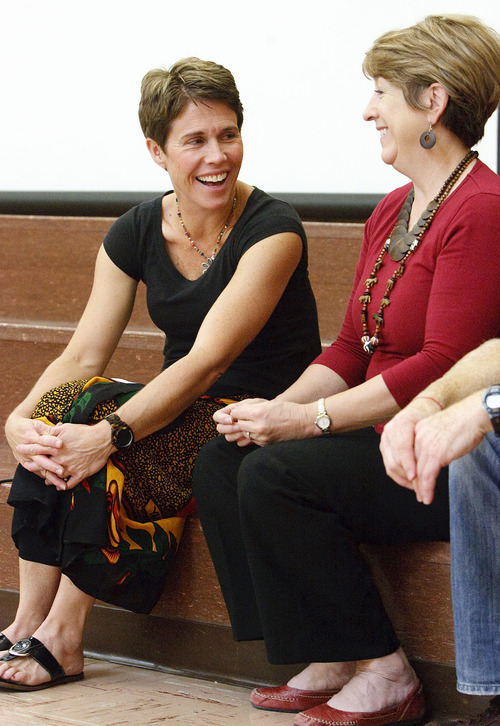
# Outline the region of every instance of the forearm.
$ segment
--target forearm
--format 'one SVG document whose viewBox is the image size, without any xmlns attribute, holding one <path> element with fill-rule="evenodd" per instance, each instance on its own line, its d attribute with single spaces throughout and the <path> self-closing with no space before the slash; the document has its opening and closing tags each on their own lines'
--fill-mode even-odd
<svg viewBox="0 0 500 726">
<path fill-rule="evenodd" d="M 336 374 L 323 366 L 316 365 L 309 368 L 301 389 L 295 388 L 296 384 L 289 389 L 279 399 L 305 403 L 301 418 L 303 422 L 302 437 L 321 435 L 320 431 L 314 424 L 317 413 L 317 399 L 324 397 L 326 410 L 332 422 L 331 429 L 333 433 L 350 431 L 370 426 L 387 421 L 399 411 L 399 407 L 380 375 L 352 388 L 348 388 L 343 380 Z M 313 368 L 323 369 L 314 374 Z M 302 394 L 304 401 L 298 400 Z M 307 381 L 310 385 L 306 386 Z"/>
<path fill-rule="evenodd" d="M 326 409 L 332 420 L 332 431 L 337 432 L 350 431 L 386 422 L 399 411 L 399 407 L 386 385 L 381 375 L 378 375 L 359 385 L 326 398 Z"/>
<path fill-rule="evenodd" d="M 332 421 L 332 431 L 339 432 L 354 430 L 385 422 L 391 418 L 399 411 L 399 407 L 380 374 L 356 386 L 349 388 L 347 382 L 333 370 L 325 365 L 314 363 L 308 367 L 295 383 L 278 396 L 276 400 L 305 404 L 309 404 L 303 419 L 307 422 L 316 408 L 318 398 L 325 398 L 327 411 Z M 308 433 L 304 432 L 305 436 L 311 435 L 311 430 L 308 426 Z M 314 412 L 313 421 L 316 415 Z"/>
<path fill-rule="evenodd" d="M 381 442 L 381 449 L 388 474 L 399 484 L 415 490 L 420 501 L 431 503 L 433 496 L 435 479 L 441 467 L 469 451 L 480 442 L 486 432 L 492 429 L 491 422 L 482 406 L 482 399 L 485 389 L 495 381 L 500 381 L 500 340 L 494 338 L 467 355 L 457 363 L 440 379 L 434 382 L 415 397 L 385 428 Z"/>
<path fill-rule="evenodd" d="M 442 466 L 449 464 L 454 459 L 467 453 L 481 441 L 485 434 L 493 430 L 492 422 L 483 407 L 482 402 L 486 388 L 475 391 L 444 410 L 424 419 L 416 425 L 417 436 L 416 441 L 419 448 L 429 449 L 433 446 L 441 445 L 443 461 Z M 421 431 L 428 431 L 426 443 L 422 446 L 421 437 Z"/>
<path fill-rule="evenodd" d="M 38 437 L 27 432 L 24 436 L 24 443 L 16 450 L 35 463 L 28 462 L 27 468 L 47 471 L 44 475 L 50 483 L 60 489 L 70 488 L 100 469 L 115 449 L 111 442 L 111 427 L 107 421 L 103 420 L 93 426 L 66 424 L 53 428 L 41 424 L 44 429 Z M 200 355 L 186 357 L 161 373 L 117 410 L 118 416 L 132 428 L 135 440 L 139 440 L 165 426 L 176 418 L 213 383 L 219 374 L 217 367 L 200 362 L 209 358 L 200 351 Z M 14 430 L 14 440 L 17 428 L 23 433 L 23 420 L 15 419 L 11 425 Z M 52 433 L 49 441 L 40 441 L 40 435 Z"/>
<path fill-rule="evenodd" d="M 493 339 L 485 343 L 465 356 L 459 361 L 441 378 L 431 384 L 418 395 L 415 400 L 419 398 L 428 397 L 435 399 L 442 408 L 446 408 L 474 392 L 500 381 L 500 339 Z"/>
<path fill-rule="evenodd" d="M 105 364 L 96 360 L 87 360 L 79 359 L 69 354 L 65 351 L 47 367 L 28 394 L 16 407 L 10 416 L 21 416 L 26 418 L 30 417 L 36 405 L 44 393 L 61 384 L 71 380 L 83 380 L 102 374 Z"/>
<path fill-rule="evenodd" d="M 297 380 L 297 381 L 282 393 L 276 397 L 279 400 L 300 403 L 307 403 L 319 400 L 319 398 L 333 395 L 347 389 L 347 384 L 337 373 L 326 366 L 319 364 L 311 364 Z"/>
<path fill-rule="evenodd" d="M 164 427 L 173 421 L 212 386 L 226 367 L 217 360 L 211 360 L 207 353 L 200 350 L 189 354 L 163 371 L 118 409 L 118 414 L 132 429 L 135 439 L 138 440 Z"/>
<path fill-rule="evenodd" d="M 114 265 L 101 247 L 97 257 L 93 286 L 89 300 L 72 337 L 62 354 L 51 363 L 40 377 L 27 396 L 16 408 L 12 415 L 26 417 L 30 416 L 36 404 L 44 393 L 60 384 L 73 380 L 88 379 L 102 374 L 117 345 L 130 317 L 134 302 L 137 285 L 137 281 L 129 277 Z"/>
<path fill-rule="evenodd" d="M 381 376 L 377 377 L 351 389 L 343 389 L 336 394 L 328 396 L 328 377 L 324 378 L 320 389 L 311 385 L 302 389 L 302 394 L 314 399 L 307 402 L 290 401 L 281 396 L 271 401 L 255 400 L 244 401 L 227 407 L 216 414 L 215 418 L 219 432 L 224 434 L 229 441 L 236 441 L 240 447 L 252 443 L 264 446 L 280 441 L 322 436 L 322 432 L 315 422 L 318 414 L 317 400 L 325 397 L 326 410 L 331 420 L 330 432 L 335 433 L 348 431 L 366 427 L 387 420 L 398 408 L 397 404 L 387 388 Z"/>
<path fill-rule="evenodd" d="M 326 410 L 332 422 L 331 429 L 333 433 L 350 431 L 371 426 L 385 422 L 391 418 L 399 411 L 399 407 L 386 385 L 381 374 L 353 388 L 348 388 L 343 380 L 332 371 L 335 378 L 326 375 L 319 386 L 309 388 L 311 396 L 305 406 L 305 414 L 302 419 L 307 423 L 304 432 L 304 436 L 316 435 L 320 433 L 317 427 L 313 426 L 317 411 L 317 402 L 319 398 L 324 397 Z M 311 366 L 311 368 L 325 368 L 322 366 Z"/>
</svg>

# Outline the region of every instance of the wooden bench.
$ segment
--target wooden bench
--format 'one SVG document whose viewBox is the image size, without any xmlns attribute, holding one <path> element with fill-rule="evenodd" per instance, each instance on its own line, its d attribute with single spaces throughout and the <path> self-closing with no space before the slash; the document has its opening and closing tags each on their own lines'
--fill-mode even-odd
<svg viewBox="0 0 500 726">
<path fill-rule="evenodd" d="M 0 345 L 2 368 L 0 387 L 0 479 L 12 477 L 14 463 L 3 434 L 3 420 L 46 366 L 65 346 L 80 316 L 89 293 L 96 252 L 113 219 L 109 218 L 0 215 L 0 243 L 3 255 L 0 276 Z M 89 653 L 155 667 L 178 670 L 217 679 L 247 683 L 276 683 L 296 672 L 296 667 L 268 666 L 262 643 L 233 643 L 227 614 L 197 516 L 188 519 L 174 570 L 162 597 L 151 616 L 138 616 L 103 604 L 94 608 L 87 627 L 85 646 Z M 449 574 L 449 546 L 441 542 L 393 547 L 369 547 L 365 549 L 387 607 L 405 649 L 431 693 L 431 709 L 440 711 L 443 697 L 463 709 L 464 699 L 455 695 L 453 636 Z M 305 224 L 309 240 L 310 274 L 318 305 L 322 343 L 327 346 L 337 335 L 344 313 L 362 237 L 362 224 L 311 222 Z M 106 371 L 107 375 L 147 382 L 160 370 L 162 336 L 149 319 L 141 285 L 132 318 Z M 17 600 L 17 556 L 8 535 L 11 512 L 6 502 L 8 484 L 0 485 L 0 603 L 3 625 L 14 614 Z"/>
</svg>

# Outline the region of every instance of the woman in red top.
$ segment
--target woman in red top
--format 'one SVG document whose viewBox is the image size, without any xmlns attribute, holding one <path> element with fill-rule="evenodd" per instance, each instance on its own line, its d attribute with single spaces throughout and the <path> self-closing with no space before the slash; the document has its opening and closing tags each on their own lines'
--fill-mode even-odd
<svg viewBox="0 0 500 726">
<path fill-rule="evenodd" d="M 247 401 L 223 409 L 215 415 L 222 437 L 209 443 L 202 451 L 195 468 L 195 496 L 237 640 L 264 638 L 270 663 L 312 663 L 283 687 L 255 689 L 250 700 L 258 708 L 301 713 L 294 722 L 297 726 L 346 722 L 358 724 L 416 723 L 424 717 L 423 689 L 400 646 L 358 544 L 447 539 L 448 533 L 447 473 L 443 471 L 432 506 L 419 505 L 411 491 L 395 486 L 385 472 L 378 446 L 382 424 L 472 348 L 498 333 L 500 326 L 500 179 L 471 152 L 500 98 L 500 42 L 497 34 L 471 17 L 433 16 L 410 28 L 384 34 L 366 55 L 363 72 L 374 80 L 375 90 L 363 116 L 379 130 L 383 161 L 410 178 L 410 183 L 385 197 L 367 223 L 348 310 L 339 338 L 282 394 L 272 401 Z"/>
</svg>

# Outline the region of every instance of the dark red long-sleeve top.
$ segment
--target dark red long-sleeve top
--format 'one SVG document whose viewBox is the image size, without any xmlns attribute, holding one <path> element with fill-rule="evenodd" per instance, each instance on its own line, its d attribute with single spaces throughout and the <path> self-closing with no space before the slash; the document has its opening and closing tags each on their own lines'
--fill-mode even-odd
<svg viewBox="0 0 500 726">
<path fill-rule="evenodd" d="M 401 408 L 430 383 L 441 376 L 460 358 L 486 340 L 498 336 L 500 329 L 500 178 L 478 159 L 473 169 L 441 206 L 415 252 L 408 259 L 404 275 L 398 280 L 390 295 L 390 304 L 385 310 L 385 320 L 378 347 L 373 355 L 366 354 L 362 347 L 361 305 L 359 299 L 382 247 L 394 227 L 398 214 L 411 186 L 407 185 L 391 193 L 381 201 L 367 222 L 351 295 L 341 332 L 333 344 L 314 361 L 336 371 L 351 388 L 379 374 Z M 369 331 L 372 335 L 376 326 L 370 315 L 378 310 L 388 279 L 399 266 L 386 253 L 368 308 Z"/>
</svg>

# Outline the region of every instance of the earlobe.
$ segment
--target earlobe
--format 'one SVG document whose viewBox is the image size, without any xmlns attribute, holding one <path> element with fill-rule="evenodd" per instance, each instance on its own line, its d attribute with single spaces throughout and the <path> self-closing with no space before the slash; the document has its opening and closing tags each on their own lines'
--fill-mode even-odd
<svg viewBox="0 0 500 726">
<path fill-rule="evenodd" d="M 166 163 L 166 159 L 164 151 L 158 143 L 152 139 L 148 137 L 146 140 L 146 144 L 149 152 L 154 162 L 166 170 L 167 168 Z"/>
</svg>

